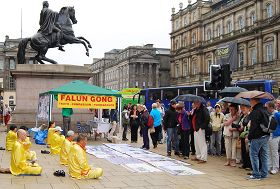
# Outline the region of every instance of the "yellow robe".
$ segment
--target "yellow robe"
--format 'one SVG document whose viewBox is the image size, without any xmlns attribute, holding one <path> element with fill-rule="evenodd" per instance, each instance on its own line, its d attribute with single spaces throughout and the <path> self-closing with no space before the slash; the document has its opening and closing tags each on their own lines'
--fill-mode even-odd
<svg viewBox="0 0 280 189">
<path fill-rule="evenodd" d="M 54 155 L 60 154 L 60 151 L 63 143 L 65 139 L 65 136 L 64 135 L 60 135 L 56 133 L 54 133 L 51 139 L 50 153 Z"/>
<path fill-rule="evenodd" d="M 65 165 L 67 166 L 68 164 L 68 156 L 71 146 L 72 148 L 73 143 L 74 142 L 72 142 L 67 139 L 65 139 L 62 145 L 60 153 L 60 164 Z"/>
<path fill-rule="evenodd" d="M 14 143 L 17 141 L 17 134 L 14 132 L 10 130 L 7 134 L 6 139 L 6 150 L 11 151 L 13 148 Z"/>
<path fill-rule="evenodd" d="M 31 144 L 32 144 L 29 137 L 26 137 L 26 138 L 23 144 L 25 151 L 27 160 L 35 161 L 37 159 L 36 154 L 36 152 L 34 151 L 30 151 Z"/>
<path fill-rule="evenodd" d="M 69 153 L 68 160 L 69 173 L 71 176 L 71 177 L 79 179 L 94 178 L 98 178 L 102 176 L 103 174 L 103 170 L 100 168 L 93 169 L 89 166 L 88 161 L 86 155 L 86 151 L 81 147 L 77 144 L 74 144 L 71 148 Z"/>
<path fill-rule="evenodd" d="M 48 131 L 47 140 L 47 144 L 50 145 L 51 145 L 51 139 L 52 137 L 55 132 L 54 128 L 49 128 Z"/>
<path fill-rule="evenodd" d="M 42 168 L 37 164 L 36 163 L 32 164 L 27 162 L 26 155 L 23 143 L 16 141 L 13 147 L 11 154 L 10 170 L 13 175 L 23 175 L 21 174 L 30 175 L 37 175 L 41 174 L 42 170 Z"/>
</svg>

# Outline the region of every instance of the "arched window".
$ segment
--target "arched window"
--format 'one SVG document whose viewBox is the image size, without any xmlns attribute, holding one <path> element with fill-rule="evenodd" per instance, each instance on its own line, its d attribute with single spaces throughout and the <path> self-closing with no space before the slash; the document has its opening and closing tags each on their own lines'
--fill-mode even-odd
<svg viewBox="0 0 280 189">
<path fill-rule="evenodd" d="M 229 21 L 227 23 L 227 33 L 231 33 L 232 31 L 232 23 L 233 22 Z"/>
<path fill-rule="evenodd" d="M 273 16 L 273 8 L 271 3 L 268 3 L 266 6 L 267 19 L 268 18 L 269 18 Z"/>
<path fill-rule="evenodd" d="M 243 29 L 245 26 L 244 20 L 242 16 L 241 15 L 238 19 L 238 23 L 239 29 Z"/>
<path fill-rule="evenodd" d="M 250 13 L 250 25 L 254 25 L 254 24 L 256 21 L 256 16 L 254 11 Z"/>
<path fill-rule="evenodd" d="M 221 36 L 221 28 L 219 24 L 216 28 L 216 36 L 219 37 Z"/>
</svg>

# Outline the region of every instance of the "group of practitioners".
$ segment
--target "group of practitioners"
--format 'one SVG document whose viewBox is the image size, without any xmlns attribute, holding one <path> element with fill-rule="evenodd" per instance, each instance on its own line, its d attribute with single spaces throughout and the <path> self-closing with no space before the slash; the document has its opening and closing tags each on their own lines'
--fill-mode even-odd
<svg viewBox="0 0 280 189">
<path fill-rule="evenodd" d="M 197 161 L 199 164 L 207 162 L 208 155 L 221 157 L 225 150 L 226 158 L 225 166 L 236 167 L 238 163 L 240 168 L 253 171 L 249 173 L 248 180 L 260 180 L 266 178 L 269 174 L 277 174 L 279 170 L 279 158 L 280 126 L 280 98 L 262 104 L 260 98 L 250 98 L 250 105 L 241 105 L 223 102 L 215 104 L 213 108 L 210 103 L 204 104 L 198 100 L 193 102 L 190 111 L 185 111 L 185 102 L 170 101 L 169 108 L 165 111 L 159 101 L 153 103 L 150 113 L 145 106 L 140 104 L 131 106 L 131 108 L 125 107 L 122 113 L 124 130 L 123 136 L 123 140 L 127 140 L 126 137 L 127 127 L 130 126 L 131 132 L 131 143 L 137 142 L 138 130 L 140 126 L 140 135 L 143 136 L 143 144 L 142 148 L 146 150 L 150 150 L 149 137 L 149 131 L 154 149 L 162 140 L 162 131 L 165 131 L 167 138 L 167 156 L 171 156 L 173 150 L 175 155 L 181 156 L 185 159 L 189 159 L 190 155 L 196 155 L 190 160 Z M 264 123 L 265 116 L 273 115 L 277 122 L 277 129 L 271 133 L 264 132 L 260 125 Z M 148 125 L 150 115 L 153 119 L 153 128 Z M 212 131 L 209 137 L 206 132 L 210 129 Z"/>
<path fill-rule="evenodd" d="M 60 126 L 55 126 L 55 122 L 50 122 L 49 124 L 47 140 L 47 144 L 50 149 L 50 155 L 60 155 L 60 164 L 68 167 L 69 175 L 74 178 L 78 179 L 95 178 L 100 178 L 103 174 L 103 170 L 100 168 L 91 168 L 88 163 L 88 160 L 86 154 L 87 137 L 82 134 L 76 135 L 74 131 L 70 130 L 66 133 L 66 137 L 62 134 L 62 130 Z M 36 152 L 30 150 L 31 142 L 28 136 L 28 128 L 22 125 L 17 131 L 17 127 L 15 125 L 11 125 L 6 137 L 6 150 L 11 152 L 10 168 L 6 169 L 1 168 L 0 172 L 5 173 L 11 173 L 14 175 L 41 175 L 42 171 L 42 167 L 38 165 L 37 160 Z"/>
</svg>

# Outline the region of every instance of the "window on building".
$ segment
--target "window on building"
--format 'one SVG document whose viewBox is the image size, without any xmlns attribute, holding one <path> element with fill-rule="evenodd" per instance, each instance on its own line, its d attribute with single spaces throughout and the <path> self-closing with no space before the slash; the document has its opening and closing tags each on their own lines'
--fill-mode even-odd
<svg viewBox="0 0 280 189">
<path fill-rule="evenodd" d="M 0 59 L 0 70 L 3 70 L 4 68 L 4 60 L 2 59 Z"/>
<path fill-rule="evenodd" d="M 184 18 L 184 25 L 187 26 L 188 24 L 188 17 L 186 15 Z"/>
<path fill-rule="evenodd" d="M 197 73 L 197 66 L 196 62 L 194 62 L 193 67 L 193 75 L 196 75 Z"/>
<path fill-rule="evenodd" d="M 177 29 L 179 28 L 179 21 L 177 19 L 176 21 L 175 24 L 176 22 L 175 29 Z"/>
<path fill-rule="evenodd" d="M 175 65 L 175 78 L 178 78 L 179 76 L 179 65 Z"/>
<path fill-rule="evenodd" d="M 208 60 L 207 62 L 206 69 L 207 67 L 206 73 L 209 73 L 210 71 L 210 67 L 212 64 L 212 60 Z"/>
<path fill-rule="evenodd" d="M 11 75 L 9 78 L 9 89 L 11 90 L 15 90 L 15 80 Z"/>
<path fill-rule="evenodd" d="M 241 51 L 239 53 L 239 67 L 243 67 L 244 65 L 244 53 L 245 52 Z"/>
<path fill-rule="evenodd" d="M 267 44 L 266 47 L 266 61 L 268 62 L 273 60 L 273 53 L 272 44 Z"/>
<path fill-rule="evenodd" d="M 256 54 L 257 56 L 256 51 L 256 49 L 254 48 L 252 49 L 251 50 L 251 54 L 250 52 L 251 56 L 251 64 L 253 65 L 257 63 Z"/>
<path fill-rule="evenodd" d="M 9 61 L 9 69 L 11 70 L 15 69 L 15 65 L 16 67 L 15 63 L 15 59 L 14 58 L 10 58 Z"/>
<path fill-rule="evenodd" d="M 269 18 L 273 16 L 273 8 L 271 3 L 268 3 L 266 6 L 267 19 L 268 18 Z"/>
<path fill-rule="evenodd" d="M 207 31 L 207 40 L 211 40 L 211 36 L 212 38 L 211 34 L 211 30 L 209 28 Z"/>
<path fill-rule="evenodd" d="M 254 25 L 254 24 L 256 21 L 256 16 L 254 10 L 252 13 L 251 11 L 250 18 L 250 25 Z"/>
<path fill-rule="evenodd" d="M 138 87 L 138 81 L 135 82 L 135 87 Z"/>
<path fill-rule="evenodd" d="M 192 36 L 192 44 L 195 44 L 196 42 L 196 33 L 193 33 Z"/>
<path fill-rule="evenodd" d="M 221 28 L 219 24 L 216 28 L 216 36 L 219 37 L 221 36 Z"/>
<path fill-rule="evenodd" d="M 245 23 L 243 18 L 241 15 L 238 19 L 238 23 L 239 29 L 243 29 L 245 27 Z"/>
<path fill-rule="evenodd" d="M 233 22 L 229 21 L 227 23 L 227 33 L 231 33 L 232 31 L 232 23 Z"/>
</svg>

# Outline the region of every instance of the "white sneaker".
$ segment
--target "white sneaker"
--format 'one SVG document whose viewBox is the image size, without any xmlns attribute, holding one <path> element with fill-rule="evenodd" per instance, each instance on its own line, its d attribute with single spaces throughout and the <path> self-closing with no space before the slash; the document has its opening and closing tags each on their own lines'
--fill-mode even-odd
<svg viewBox="0 0 280 189">
<path fill-rule="evenodd" d="M 274 170 L 272 170 L 269 172 L 273 175 L 277 174 L 278 171 Z"/>
<path fill-rule="evenodd" d="M 260 181 L 262 179 L 254 177 L 255 176 L 251 175 L 245 179 L 247 179 L 247 180 Z"/>
</svg>

